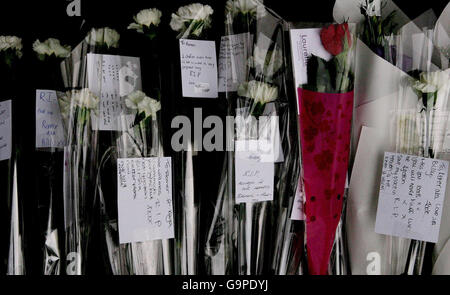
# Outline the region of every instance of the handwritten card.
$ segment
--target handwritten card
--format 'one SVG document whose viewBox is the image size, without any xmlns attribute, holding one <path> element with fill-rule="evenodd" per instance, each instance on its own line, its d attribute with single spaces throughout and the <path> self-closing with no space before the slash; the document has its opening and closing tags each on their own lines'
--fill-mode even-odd
<svg viewBox="0 0 450 295">
<path fill-rule="evenodd" d="M 99 130 L 114 131 L 119 131 L 118 120 L 118 116 L 126 110 L 125 103 L 125 98 L 134 91 L 138 90 L 142 90 L 140 59 L 135 57 L 129 57 L 113 55 L 88 54 L 87 61 L 89 90 L 100 98 L 98 117 L 96 117 L 93 126 Z"/>
<path fill-rule="evenodd" d="M 254 145 L 256 141 L 252 142 L 246 141 L 236 141 L 235 162 L 235 181 L 236 203 L 251 203 L 269 201 L 273 201 L 274 177 L 275 164 L 272 162 L 263 162 L 261 153 L 256 151 L 253 149 L 247 147 Z"/>
<path fill-rule="evenodd" d="M 172 181 L 171 158 L 129 158 L 127 159 L 118 159 L 117 167 L 118 175 L 118 206 L 119 228 L 119 239 L 121 244 L 174 238 L 174 218 L 172 198 Z"/>
<path fill-rule="evenodd" d="M 406 155 L 386 152 L 384 157 L 375 229 L 376 233 L 423 241 L 436 243 L 438 238 L 446 187 L 449 163 L 441 160 Z"/>
<path fill-rule="evenodd" d="M 215 42 L 211 41 L 179 39 L 180 51 L 181 70 L 182 80 L 182 89 L 183 97 L 210 98 L 218 98 L 218 81 L 217 62 Z"/>
<path fill-rule="evenodd" d="M 65 145 L 65 138 L 61 115 L 57 98 L 56 91 L 52 90 L 36 90 L 36 148 L 63 148 Z"/>
<path fill-rule="evenodd" d="M 222 36 L 220 46 L 219 54 L 218 73 L 219 73 L 218 78 L 219 92 L 230 92 L 237 91 L 240 84 L 245 81 L 247 60 L 251 54 L 251 48 L 252 36 L 247 33 L 232 35 Z"/>
<path fill-rule="evenodd" d="M 7 160 L 11 158 L 12 133 L 11 114 L 11 100 L 8 100 L 0 102 L 0 161 Z"/>
</svg>

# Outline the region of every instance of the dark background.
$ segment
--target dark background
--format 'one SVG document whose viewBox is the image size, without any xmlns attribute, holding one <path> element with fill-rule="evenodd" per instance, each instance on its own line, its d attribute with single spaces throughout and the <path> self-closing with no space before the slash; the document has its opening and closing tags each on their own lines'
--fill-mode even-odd
<svg viewBox="0 0 450 295">
<path fill-rule="evenodd" d="M 198 1 L 194 0 L 151 0 L 141 1 L 133 0 L 119 1 L 97 0 L 81 0 L 82 17 L 69 17 L 66 13 L 66 7 L 72 0 L 27 1 L 21 0 L 8 1 L 2 0 L 0 6 L 0 35 L 16 35 L 22 38 L 24 43 L 23 74 L 17 90 L 17 99 L 23 107 L 16 111 L 14 122 L 16 131 L 20 133 L 17 140 L 23 151 L 24 166 L 35 166 L 34 157 L 34 89 L 43 88 L 40 77 L 40 70 L 35 65 L 35 57 L 31 49 L 32 43 L 38 38 L 42 41 L 50 37 L 61 39 L 61 44 L 68 44 L 75 47 L 92 27 L 99 27 L 108 26 L 117 30 L 125 36 L 126 27 L 132 22 L 132 17 L 141 9 L 156 7 L 163 11 L 163 15 L 161 27 L 164 37 L 160 46 L 164 48 L 161 58 L 164 73 L 166 64 L 173 65 L 173 61 L 176 57 L 176 46 L 175 37 L 168 24 L 170 20 L 170 14 L 183 5 L 195 2 L 211 5 L 215 11 L 214 16 L 214 27 L 210 39 L 218 40 L 223 33 L 223 15 L 225 0 Z M 294 22 L 333 22 L 332 13 L 335 0 L 265 0 L 265 4 L 286 20 Z M 206 179 L 202 193 L 206 199 L 215 199 L 222 165 L 222 154 L 212 154 L 204 157 L 200 166 L 204 169 L 202 178 Z M 438 17 L 449 0 L 438 0 L 418 1 L 396 0 L 397 5 L 412 19 L 418 16 L 425 11 L 432 7 Z M 36 196 L 36 186 L 25 184 L 32 183 L 36 169 L 29 169 L 21 178 L 23 193 L 28 202 Z M 204 108 L 204 118 L 209 114 L 218 114 L 222 115 L 226 113 L 226 105 L 220 99 Z M 135 42 L 131 42 L 125 47 L 138 47 L 143 45 Z M 180 102 L 171 97 L 171 107 Z M 163 81 L 163 85 L 169 85 L 169 94 L 172 83 Z M 101 267 L 94 268 L 93 272 L 101 272 Z M 205 106 L 202 101 L 199 105 Z"/>
</svg>

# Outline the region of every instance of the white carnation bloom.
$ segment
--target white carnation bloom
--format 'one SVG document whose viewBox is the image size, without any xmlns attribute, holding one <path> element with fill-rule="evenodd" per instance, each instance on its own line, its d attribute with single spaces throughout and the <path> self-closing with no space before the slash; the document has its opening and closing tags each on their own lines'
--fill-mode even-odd
<svg viewBox="0 0 450 295">
<path fill-rule="evenodd" d="M 445 71 L 425 72 L 421 73 L 420 79 L 413 82 L 413 88 L 423 93 L 433 93 L 438 91 L 443 88 L 449 87 L 450 81 L 450 69 Z"/>
<path fill-rule="evenodd" d="M 194 23 L 202 22 L 202 25 L 197 27 L 195 31 L 191 32 L 194 35 L 199 36 L 203 29 L 209 28 L 211 25 L 211 16 L 214 12 L 211 6 L 198 3 L 194 3 L 189 5 L 185 6 L 179 8 L 177 12 L 172 14 L 172 18 L 170 23 L 170 27 L 175 31 L 182 33 L 190 28 L 190 26 Z"/>
<path fill-rule="evenodd" d="M 250 17 L 258 19 L 263 17 L 267 15 L 267 11 L 262 3 L 256 0 L 227 0 L 225 10 L 226 14 L 231 13 L 232 17 L 234 17 L 239 14 L 249 15 Z"/>
<path fill-rule="evenodd" d="M 240 85 L 238 89 L 238 95 L 240 96 L 249 98 L 255 100 L 256 103 L 266 104 L 266 103 L 274 101 L 278 98 L 278 88 L 275 86 L 271 86 L 266 83 L 254 80 L 247 82 Z"/>
<path fill-rule="evenodd" d="M 139 104 L 138 106 L 139 112 L 145 112 L 145 113 L 147 117 L 152 116 L 150 117 L 156 118 L 156 113 L 161 110 L 161 103 L 156 100 L 146 96 Z"/>
<path fill-rule="evenodd" d="M 107 47 L 112 48 L 118 48 L 119 44 L 120 34 L 116 31 L 110 28 L 106 27 L 104 28 L 96 29 L 92 29 L 88 34 L 85 39 L 88 44 L 92 46 L 99 45 L 107 45 Z"/>
<path fill-rule="evenodd" d="M 40 55 L 51 55 L 51 53 L 52 53 L 50 48 L 46 42 L 42 42 L 42 43 L 38 40 L 36 40 L 33 44 L 33 50 Z"/>
<path fill-rule="evenodd" d="M 112 29 L 108 28 L 105 28 L 104 31 L 104 41 L 106 45 L 110 48 L 118 48 L 119 46 L 120 34 L 116 31 Z"/>
<path fill-rule="evenodd" d="M 138 90 L 128 95 L 129 96 L 125 99 L 125 103 L 128 108 L 135 110 L 139 113 L 145 112 L 146 117 L 150 117 L 156 118 L 156 113 L 161 110 L 161 106 L 160 102 L 150 97 L 146 96 L 144 92 Z"/>
<path fill-rule="evenodd" d="M 47 55 L 49 56 L 53 54 L 57 57 L 65 58 L 66 57 L 70 54 L 70 50 L 71 50 L 70 46 L 63 46 L 61 45 L 59 39 L 50 38 L 45 41 L 41 42 L 37 39 L 33 44 L 33 49 L 37 54 L 42 55 Z"/>
<path fill-rule="evenodd" d="M 22 56 L 22 50 L 23 46 L 22 43 L 22 39 L 15 36 L 0 36 L 0 51 L 12 50 L 16 52 L 16 54 L 20 59 Z"/>
<path fill-rule="evenodd" d="M 90 91 L 89 89 L 85 88 L 72 94 L 72 97 L 74 104 L 81 108 L 86 108 L 92 110 L 93 110 L 97 109 L 99 102 L 99 98 Z"/>
</svg>

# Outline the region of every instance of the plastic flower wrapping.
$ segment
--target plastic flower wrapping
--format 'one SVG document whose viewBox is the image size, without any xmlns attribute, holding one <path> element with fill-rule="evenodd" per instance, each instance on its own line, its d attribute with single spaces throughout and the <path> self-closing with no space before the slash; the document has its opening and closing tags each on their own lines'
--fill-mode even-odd
<svg viewBox="0 0 450 295">
<path fill-rule="evenodd" d="M 241 55 L 230 57 L 225 63 L 232 68 L 227 68 L 226 81 L 237 81 L 235 87 L 228 85 L 226 89 L 226 96 L 228 103 L 228 115 L 235 119 L 235 123 L 227 125 L 227 146 L 232 148 L 227 154 L 213 218 L 207 237 L 205 252 L 205 262 L 208 274 L 238 274 L 242 275 L 279 274 L 294 274 L 299 271 L 302 251 L 295 251 L 303 239 L 303 223 L 290 220 L 297 183 L 298 165 L 295 113 L 295 100 L 287 84 L 290 80 L 287 62 L 285 32 L 287 25 L 281 18 L 258 1 L 227 1 L 225 12 L 225 31 L 229 47 L 242 46 Z M 254 189 L 255 181 L 258 193 L 246 195 L 244 191 Z M 268 171 L 268 175 L 262 176 L 260 169 Z M 237 71 L 243 75 L 236 75 Z"/>
</svg>

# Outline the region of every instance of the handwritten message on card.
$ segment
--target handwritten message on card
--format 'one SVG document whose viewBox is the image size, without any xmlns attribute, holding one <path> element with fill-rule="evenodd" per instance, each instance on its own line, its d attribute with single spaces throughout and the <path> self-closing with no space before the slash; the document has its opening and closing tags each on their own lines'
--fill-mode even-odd
<svg viewBox="0 0 450 295">
<path fill-rule="evenodd" d="M 87 63 L 89 87 L 90 91 L 97 95 L 100 99 L 98 118 L 96 118 L 96 124 L 92 125 L 100 130 L 113 131 L 119 131 L 118 116 L 124 112 L 125 108 L 125 98 L 131 93 L 136 90 L 142 90 L 140 59 L 135 57 L 130 57 L 111 55 L 88 54 Z"/>
<path fill-rule="evenodd" d="M 235 181 L 236 203 L 249 203 L 269 201 L 273 201 L 274 177 L 275 164 L 272 162 L 263 162 L 261 153 L 249 147 L 255 144 L 247 141 L 236 141 L 235 164 Z"/>
<path fill-rule="evenodd" d="M 248 58 L 251 54 L 249 51 L 251 47 L 252 37 L 250 34 L 238 34 L 234 35 L 222 36 L 220 45 L 218 70 L 219 74 L 218 76 L 219 92 L 233 91 L 237 91 L 239 85 L 245 81 L 246 69 L 246 65 Z"/>
<path fill-rule="evenodd" d="M 65 138 L 60 110 L 57 100 L 57 95 L 55 90 L 36 90 L 36 148 L 63 148 L 65 144 Z"/>
<path fill-rule="evenodd" d="M 294 220 L 301 221 L 305 220 L 304 207 L 304 194 L 302 182 L 301 177 L 298 182 L 296 193 L 294 201 L 293 208 L 291 216 L 291 220 Z"/>
<path fill-rule="evenodd" d="M 211 41 L 179 39 L 180 51 L 181 70 L 182 80 L 182 91 L 184 97 L 213 98 L 218 98 L 218 85 L 217 62 L 215 42 Z"/>
<path fill-rule="evenodd" d="M 385 153 L 381 178 L 379 198 L 375 229 L 376 233 L 418 240 L 436 243 L 438 238 L 446 187 L 449 163 L 445 161 L 414 156 L 392 153 Z"/>
<path fill-rule="evenodd" d="M 11 100 L 8 100 L 0 102 L 0 161 L 10 159 L 11 155 L 11 147 L 12 143 L 11 141 L 12 135 L 11 112 Z"/>
<path fill-rule="evenodd" d="M 172 199 L 172 181 L 171 158 L 130 158 L 128 159 L 118 159 L 117 167 L 118 181 L 118 206 L 119 228 L 119 239 L 121 244 L 174 238 L 174 219 Z"/>
</svg>

